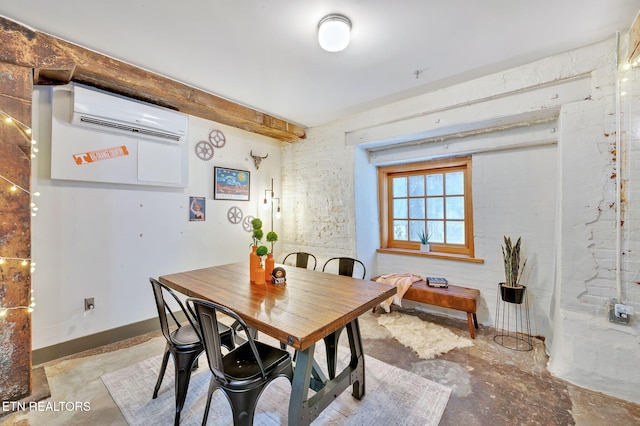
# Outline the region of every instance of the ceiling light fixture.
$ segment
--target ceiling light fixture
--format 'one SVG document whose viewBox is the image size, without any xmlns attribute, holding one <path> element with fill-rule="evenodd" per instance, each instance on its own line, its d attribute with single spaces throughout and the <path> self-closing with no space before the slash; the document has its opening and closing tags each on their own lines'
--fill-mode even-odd
<svg viewBox="0 0 640 426">
<path fill-rule="evenodd" d="M 326 15 L 319 23 L 318 30 L 318 40 L 321 47 L 328 52 L 337 52 L 346 48 L 350 41 L 351 22 L 346 16 L 335 14 Z"/>
</svg>

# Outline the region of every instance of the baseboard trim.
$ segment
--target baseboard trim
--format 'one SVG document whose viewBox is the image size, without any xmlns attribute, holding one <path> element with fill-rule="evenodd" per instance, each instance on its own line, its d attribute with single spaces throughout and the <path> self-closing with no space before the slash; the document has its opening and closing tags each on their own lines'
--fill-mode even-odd
<svg viewBox="0 0 640 426">
<path fill-rule="evenodd" d="M 124 340 L 151 332 L 160 330 L 157 316 L 149 319 L 108 330 L 35 350 L 32 351 L 32 365 L 38 365 L 56 359 Z M 187 321 L 183 313 L 181 312 L 175 314 L 179 321 Z"/>
</svg>

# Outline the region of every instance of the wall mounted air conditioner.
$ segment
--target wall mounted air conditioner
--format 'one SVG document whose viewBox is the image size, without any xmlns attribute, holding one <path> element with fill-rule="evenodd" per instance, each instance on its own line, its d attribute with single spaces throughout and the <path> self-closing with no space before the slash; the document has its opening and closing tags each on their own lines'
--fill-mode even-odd
<svg viewBox="0 0 640 426">
<path fill-rule="evenodd" d="M 75 83 L 71 85 L 73 104 L 71 123 L 77 125 L 104 131 L 123 134 L 138 138 L 158 140 L 173 143 L 182 143 L 186 138 L 188 126 L 188 116 L 184 114 L 164 108 L 126 98 Z"/>
</svg>

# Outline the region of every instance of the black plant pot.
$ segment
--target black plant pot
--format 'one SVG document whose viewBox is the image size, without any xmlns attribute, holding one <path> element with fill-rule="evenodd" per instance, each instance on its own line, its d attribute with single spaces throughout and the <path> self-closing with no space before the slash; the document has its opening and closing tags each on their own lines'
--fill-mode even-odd
<svg viewBox="0 0 640 426">
<path fill-rule="evenodd" d="M 506 285 L 506 283 L 499 283 L 501 299 L 506 302 L 517 304 L 522 304 L 526 290 L 526 286 L 511 287 Z"/>
</svg>

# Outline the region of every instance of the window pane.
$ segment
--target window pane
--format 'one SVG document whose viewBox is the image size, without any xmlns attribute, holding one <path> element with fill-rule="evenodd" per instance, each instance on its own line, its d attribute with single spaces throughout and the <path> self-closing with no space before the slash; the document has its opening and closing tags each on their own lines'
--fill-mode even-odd
<svg viewBox="0 0 640 426">
<path fill-rule="evenodd" d="M 464 220 L 464 196 L 457 196 L 455 197 L 446 197 L 446 215 L 447 219 L 459 219 Z"/>
<path fill-rule="evenodd" d="M 418 218 L 425 219 L 425 198 L 417 198 L 415 199 L 409 199 L 409 217 L 412 219 L 420 219 Z"/>
<path fill-rule="evenodd" d="M 402 197 L 406 197 L 407 195 L 407 179 L 406 177 L 402 177 L 400 178 L 394 178 L 392 179 L 393 183 L 393 197 L 395 198 Z"/>
<path fill-rule="evenodd" d="M 394 238 L 395 240 L 399 240 L 408 241 L 408 221 L 398 220 L 394 220 Z"/>
<path fill-rule="evenodd" d="M 446 174 L 446 195 L 460 195 L 464 194 L 464 172 L 452 172 Z"/>
<path fill-rule="evenodd" d="M 424 175 L 418 176 L 409 176 L 409 196 L 425 196 L 425 190 Z"/>
<path fill-rule="evenodd" d="M 385 248 L 405 250 L 418 250 L 421 232 L 427 232 L 432 251 L 465 256 L 474 256 L 473 212 L 469 205 L 472 194 L 471 175 L 471 156 L 449 158 L 442 158 L 432 161 L 421 161 L 380 166 L 378 170 L 379 193 L 383 210 L 380 211 L 380 219 L 383 224 L 381 231 L 381 247 Z"/>
<path fill-rule="evenodd" d="M 392 211 L 393 218 L 407 218 L 408 216 L 407 199 L 398 199 L 393 201 L 393 213 Z"/>
<path fill-rule="evenodd" d="M 427 219 L 444 219 L 444 205 L 443 198 L 427 198 Z"/>
<path fill-rule="evenodd" d="M 430 234 L 430 242 L 435 243 L 444 243 L 444 221 L 428 221 L 428 226 Z"/>
<path fill-rule="evenodd" d="M 447 221 L 447 228 L 446 226 L 447 234 L 447 244 L 464 244 L 465 242 L 464 222 L 454 221 Z"/>
<path fill-rule="evenodd" d="M 409 240 L 412 241 L 420 241 L 420 239 L 419 235 L 425 230 L 425 222 L 423 221 L 410 221 L 410 236 Z"/>
<path fill-rule="evenodd" d="M 427 195 L 434 196 L 443 195 L 443 174 L 431 174 L 427 176 Z"/>
</svg>

